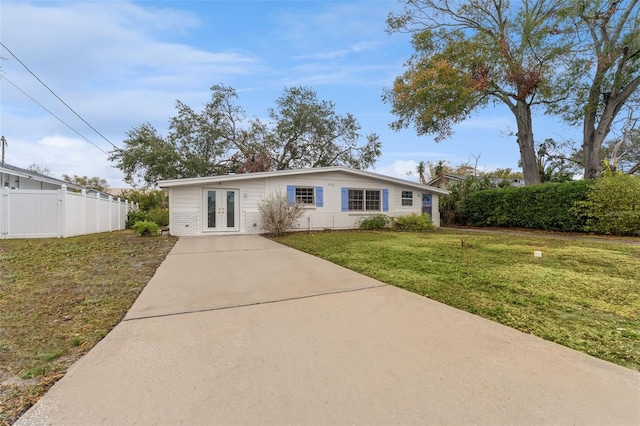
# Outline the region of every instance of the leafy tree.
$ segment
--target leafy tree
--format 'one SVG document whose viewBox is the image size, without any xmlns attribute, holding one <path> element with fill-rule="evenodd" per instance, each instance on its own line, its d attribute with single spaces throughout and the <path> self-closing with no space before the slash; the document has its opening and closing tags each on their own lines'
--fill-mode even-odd
<svg viewBox="0 0 640 426">
<path fill-rule="evenodd" d="M 536 144 L 537 163 L 541 182 L 566 182 L 572 180 L 574 175 L 578 173 L 581 165 L 579 158 L 576 154 L 571 141 L 562 142 L 558 142 L 551 138 L 547 138 L 541 143 Z"/>
<path fill-rule="evenodd" d="M 509 2 L 473 0 L 453 4 L 446 0 L 405 0 L 406 5 L 402 14 L 391 14 L 387 21 L 390 32 L 402 31 L 413 33 L 412 43 L 416 53 L 406 62 L 406 71 L 396 79 L 393 88 L 385 92 L 383 99 L 392 105 L 392 112 L 399 118 L 390 125 L 395 130 L 414 124 L 418 134 L 435 134 L 438 141 L 453 134 L 453 125 L 467 119 L 473 111 L 492 103 L 505 104 L 513 114 L 517 124 L 517 138 L 526 185 L 540 183 L 535 153 L 531 109 L 541 103 L 555 102 L 554 90 L 561 82 L 554 80 L 556 70 L 568 49 L 568 43 L 557 35 L 561 32 L 558 11 L 562 10 L 563 0 L 525 0 L 512 7 Z"/>
<path fill-rule="evenodd" d="M 153 185 L 157 180 L 216 175 L 231 172 L 239 173 L 339 165 L 362 169 L 372 166 L 380 155 L 381 142 L 376 134 L 367 135 L 367 143 L 360 145 L 360 127 L 357 121 L 351 114 L 342 115 L 335 113 L 335 106 L 332 102 L 319 100 L 313 89 L 301 87 L 285 88 L 281 97 L 276 100 L 276 106 L 268 111 L 269 120 L 265 122 L 258 119 L 247 120 L 243 109 L 236 104 L 237 94 L 234 89 L 223 85 L 216 85 L 211 88 L 212 94 L 210 102 L 199 112 L 178 100 L 176 107 L 178 113 L 170 122 L 168 137 L 162 137 L 150 124 L 144 124 L 130 131 L 123 148 L 112 152 L 111 159 L 125 173 L 125 181 L 133 185 L 143 181 L 146 185 Z"/>
<path fill-rule="evenodd" d="M 181 160 L 178 150 L 174 144 L 161 136 L 155 128 L 149 123 L 145 123 L 127 132 L 128 137 L 124 142 L 124 148 L 113 150 L 109 159 L 116 163 L 116 167 L 124 173 L 124 181 L 136 187 L 140 181 L 150 185 L 163 178 L 167 179 L 183 177 L 180 173 L 181 168 Z"/>
<path fill-rule="evenodd" d="M 426 184 L 427 182 L 425 175 L 426 173 L 426 165 L 424 161 L 420 161 L 417 166 L 416 169 L 419 178 L 419 182 L 422 184 Z"/>
<path fill-rule="evenodd" d="M 359 146 L 360 126 L 354 116 L 348 113 L 344 115 L 336 114 L 334 102 L 318 100 L 315 92 L 307 87 L 285 88 L 283 95 L 276 100 L 276 107 L 269 110 L 269 115 L 271 122 L 271 130 L 266 133 L 266 140 L 262 148 L 256 151 L 271 153 L 272 170 L 279 170 L 337 165 L 343 165 L 358 169 L 364 169 L 373 165 L 381 153 L 379 139 L 376 134 L 367 135 L 367 144 Z"/>
<path fill-rule="evenodd" d="M 137 203 L 139 206 L 139 210 L 147 212 L 156 208 L 168 209 L 169 204 L 168 197 L 168 193 L 165 191 L 160 189 L 150 190 L 126 189 L 121 192 L 121 197 L 126 199 L 133 203 Z"/>
<path fill-rule="evenodd" d="M 63 180 L 73 184 L 79 185 L 84 187 L 90 189 L 103 192 L 109 188 L 108 182 L 104 179 L 97 177 L 92 177 L 73 175 L 73 177 L 63 174 Z"/>
<path fill-rule="evenodd" d="M 33 173 L 34 173 L 47 176 L 51 174 L 51 171 L 48 166 L 40 164 L 34 162 L 29 165 L 26 169 L 27 170 Z"/>
<path fill-rule="evenodd" d="M 577 43 L 573 50 L 573 58 L 568 67 L 561 67 L 566 71 L 563 80 L 574 83 L 565 88 L 566 101 L 550 106 L 552 111 L 560 111 L 565 120 L 572 124 L 582 123 L 583 131 L 583 139 L 582 152 L 585 178 L 598 177 L 601 171 L 601 150 L 604 142 L 621 110 L 630 102 L 637 104 L 640 100 L 637 92 L 640 82 L 640 0 L 571 0 L 565 12 L 569 18 L 573 20 L 575 30 L 566 32 L 566 37 Z"/>
<path fill-rule="evenodd" d="M 523 173 L 520 171 L 516 171 L 511 168 L 497 168 L 497 169 L 486 172 L 485 175 L 491 178 L 506 179 L 504 180 L 511 179 L 523 179 Z"/>
<path fill-rule="evenodd" d="M 640 119 L 637 117 L 633 117 L 633 111 L 630 111 L 621 135 L 617 138 L 604 142 L 602 156 L 608 163 L 613 171 L 619 171 L 630 174 L 640 173 L 640 128 L 636 127 Z"/>
</svg>

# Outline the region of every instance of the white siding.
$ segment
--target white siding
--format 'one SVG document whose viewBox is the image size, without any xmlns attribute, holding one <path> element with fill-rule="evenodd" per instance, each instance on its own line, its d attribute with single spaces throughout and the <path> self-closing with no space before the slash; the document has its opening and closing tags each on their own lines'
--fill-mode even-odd
<svg viewBox="0 0 640 426">
<path fill-rule="evenodd" d="M 430 193 L 426 187 L 423 192 L 414 187 L 408 187 L 382 180 L 336 171 L 332 172 L 268 177 L 235 181 L 231 180 L 214 184 L 205 185 L 179 186 L 169 188 L 170 208 L 170 228 L 173 235 L 182 236 L 203 234 L 203 223 L 206 210 L 203 205 L 204 191 L 208 189 L 239 189 L 240 233 L 264 233 L 258 209 L 258 205 L 265 195 L 279 191 L 286 194 L 288 186 L 323 187 L 323 207 L 305 207 L 305 213 L 296 225 L 296 229 L 303 230 L 340 229 L 350 229 L 358 227 L 362 219 L 376 213 L 396 216 L 422 212 L 422 192 Z M 342 188 L 382 190 L 387 188 L 389 195 L 389 210 L 377 212 L 342 212 Z M 413 192 L 413 206 L 402 206 L 401 194 L 404 190 Z M 432 193 L 434 223 L 439 226 L 439 216 L 437 208 L 438 196 Z"/>
</svg>

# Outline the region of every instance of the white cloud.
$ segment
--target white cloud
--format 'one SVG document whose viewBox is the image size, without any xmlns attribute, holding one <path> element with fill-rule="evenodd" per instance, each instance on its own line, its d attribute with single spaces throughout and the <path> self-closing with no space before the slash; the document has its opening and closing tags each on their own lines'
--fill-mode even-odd
<svg viewBox="0 0 640 426">
<path fill-rule="evenodd" d="M 392 163 L 386 166 L 380 166 L 376 167 L 373 171 L 377 173 L 393 177 L 414 181 L 418 181 L 415 171 L 418 164 L 418 161 L 408 160 L 397 160 Z"/>
<path fill-rule="evenodd" d="M 514 121 L 512 117 L 508 116 L 495 116 L 491 117 L 487 117 L 477 118 L 468 119 L 456 125 L 456 127 L 462 129 L 483 129 L 490 130 L 507 131 L 514 125 Z"/>
<path fill-rule="evenodd" d="M 49 136 L 45 137 L 37 142 L 37 144 L 45 147 L 62 148 L 67 148 L 80 147 L 84 145 L 83 141 L 77 139 L 73 139 L 56 135 L 54 136 Z"/>
<path fill-rule="evenodd" d="M 381 43 L 377 41 L 362 41 L 364 42 L 359 42 L 352 45 L 347 48 L 330 51 L 322 52 L 311 54 L 306 55 L 294 56 L 294 59 L 313 59 L 322 60 L 338 58 L 347 56 L 351 54 L 374 50 L 379 47 Z"/>
<path fill-rule="evenodd" d="M 106 155 L 83 140 L 56 135 L 44 137 L 34 143 L 18 139 L 10 141 L 6 159 L 9 164 L 25 168 L 34 163 L 48 167 L 51 171 L 50 176 L 62 179 L 62 174 L 93 177 L 97 176 L 107 180 L 111 187 L 122 187 L 122 172 L 113 168 Z"/>
</svg>

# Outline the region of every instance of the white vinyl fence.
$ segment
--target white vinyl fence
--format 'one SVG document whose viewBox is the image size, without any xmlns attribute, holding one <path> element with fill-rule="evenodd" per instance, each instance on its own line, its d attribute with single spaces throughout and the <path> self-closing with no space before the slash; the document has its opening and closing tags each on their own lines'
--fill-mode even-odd
<svg viewBox="0 0 640 426">
<path fill-rule="evenodd" d="M 103 198 L 98 193 L 89 195 L 84 190 L 80 193 L 68 192 L 64 184 L 60 190 L 19 190 L 4 188 L 0 191 L 0 239 L 17 238 L 36 238 L 65 237 L 124 229 L 127 217 L 127 213 L 136 207 L 132 203 L 111 197 Z"/>
</svg>

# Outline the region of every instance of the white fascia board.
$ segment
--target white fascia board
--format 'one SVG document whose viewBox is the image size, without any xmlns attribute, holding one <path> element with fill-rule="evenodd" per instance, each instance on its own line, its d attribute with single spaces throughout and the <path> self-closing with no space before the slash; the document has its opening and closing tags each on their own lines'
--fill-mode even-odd
<svg viewBox="0 0 640 426">
<path fill-rule="evenodd" d="M 178 179 L 158 181 L 157 184 L 160 188 L 166 188 L 182 186 L 203 185 L 214 183 L 273 177 L 334 172 L 338 171 L 384 181 L 417 189 L 418 190 L 441 194 L 449 194 L 448 190 L 424 185 L 414 182 L 379 174 L 373 172 L 360 170 L 339 166 L 288 170 L 248 173 L 205 177 Z"/>
</svg>

